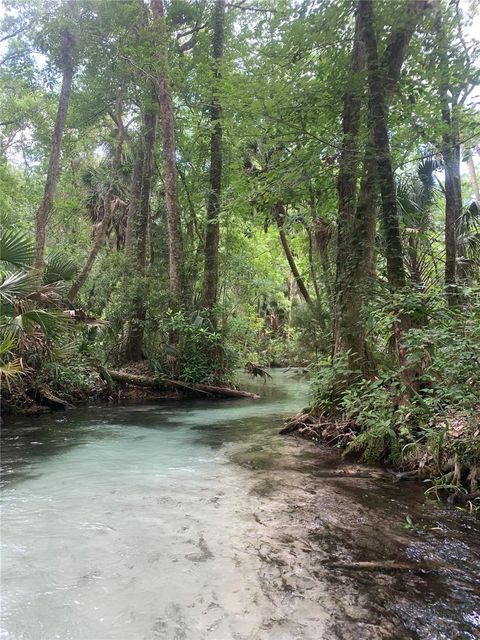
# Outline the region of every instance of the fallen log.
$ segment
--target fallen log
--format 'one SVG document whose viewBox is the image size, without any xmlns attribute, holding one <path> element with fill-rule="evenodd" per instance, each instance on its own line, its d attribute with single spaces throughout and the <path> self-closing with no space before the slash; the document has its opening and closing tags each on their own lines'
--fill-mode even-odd
<svg viewBox="0 0 480 640">
<path fill-rule="evenodd" d="M 157 389 L 174 388 L 182 390 L 191 391 L 212 396 L 219 396 L 237 398 L 249 398 L 256 399 L 260 397 L 256 394 L 241 390 L 234 389 L 227 387 L 215 386 L 203 384 L 188 383 L 176 380 L 166 379 L 160 380 L 149 376 L 132 374 L 120 371 L 108 370 L 108 373 L 113 380 L 121 383 L 126 384 Z"/>
</svg>

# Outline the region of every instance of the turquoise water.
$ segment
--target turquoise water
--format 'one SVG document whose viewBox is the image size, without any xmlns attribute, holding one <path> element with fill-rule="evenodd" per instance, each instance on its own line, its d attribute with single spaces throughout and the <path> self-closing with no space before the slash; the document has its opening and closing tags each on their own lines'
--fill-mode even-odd
<svg viewBox="0 0 480 640">
<path fill-rule="evenodd" d="M 290 372 L 277 371 L 268 385 L 256 384 L 261 400 L 192 401 L 80 409 L 12 422 L 3 429 L 2 602 L 2 638 L 21 640 L 193 639 L 390 638 L 477 638 L 480 630 L 479 521 L 424 501 L 420 486 L 392 485 L 390 480 L 324 478 L 330 470 L 344 465 L 337 453 L 277 436 L 282 419 L 307 403 L 307 382 Z M 433 576 L 368 574 L 355 575 L 329 570 L 324 564 L 331 559 L 412 559 L 428 557 L 449 565 Z M 423 525 L 419 532 L 407 532 L 400 526 L 408 514 Z"/>
</svg>

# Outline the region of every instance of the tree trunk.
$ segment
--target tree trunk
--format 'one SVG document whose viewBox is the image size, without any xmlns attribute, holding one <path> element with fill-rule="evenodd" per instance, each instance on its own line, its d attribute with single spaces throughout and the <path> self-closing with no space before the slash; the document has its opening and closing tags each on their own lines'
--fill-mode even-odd
<svg viewBox="0 0 480 640">
<path fill-rule="evenodd" d="M 385 239 L 388 281 L 393 290 L 404 287 L 406 283 L 403 259 L 403 251 L 397 206 L 396 189 L 392 164 L 387 124 L 388 119 L 386 101 L 384 80 L 378 56 L 377 42 L 375 30 L 373 3 L 369 0 L 359 0 L 359 12 L 362 28 L 362 35 L 365 45 L 367 64 L 369 95 L 369 112 L 375 145 L 377 172 L 382 204 L 382 219 Z"/>
<path fill-rule="evenodd" d="M 311 266 L 311 271 L 317 298 L 319 297 L 319 289 L 316 274 L 316 268 L 315 259 L 313 255 L 314 251 L 318 255 L 323 273 L 324 285 L 328 298 L 332 297 L 332 279 L 328 249 L 331 236 L 329 224 L 318 216 L 317 210 L 315 192 L 311 183 L 309 186 L 309 202 L 313 228 L 307 228 L 307 232 L 309 237 L 309 259 Z"/>
<path fill-rule="evenodd" d="M 472 155 L 470 152 L 467 160 L 470 180 L 472 188 L 474 192 L 474 196 L 477 203 L 480 203 L 480 190 L 476 172 L 476 170 Z"/>
<path fill-rule="evenodd" d="M 137 150 L 132 175 L 129 206 L 128 208 L 126 229 L 125 238 L 125 253 L 134 252 L 135 244 L 135 222 L 140 205 L 142 186 L 142 176 L 144 164 L 144 152 L 143 141 L 141 140 Z"/>
<path fill-rule="evenodd" d="M 146 316 L 146 293 L 144 279 L 146 274 L 147 262 L 147 236 L 150 214 L 150 200 L 156 128 L 156 114 L 150 110 L 147 110 L 144 117 L 144 135 L 143 150 L 144 160 L 143 165 L 140 203 L 134 223 L 136 235 L 135 277 L 140 278 L 139 284 L 142 290 L 136 290 L 132 304 L 132 318 L 129 325 L 125 354 L 126 360 L 135 361 L 141 360 L 143 355 L 144 327 Z"/>
<path fill-rule="evenodd" d="M 439 11 L 435 22 L 437 49 L 437 55 L 440 73 L 440 83 L 439 92 L 442 121 L 444 125 L 444 132 L 442 138 L 442 150 L 445 178 L 445 225 L 444 229 L 445 237 L 445 292 L 449 306 L 454 306 L 459 302 L 457 284 L 457 232 L 462 213 L 462 200 L 460 170 L 460 145 L 457 114 L 457 99 L 452 93 L 447 35 L 445 31 L 441 13 Z"/>
<path fill-rule="evenodd" d="M 116 99 L 114 120 L 117 126 L 117 137 L 112 157 L 112 181 L 108 192 L 105 198 L 103 205 L 104 214 L 102 220 L 95 226 L 93 236 L 94 238 L 93 245 L 84 265 L 76 280 L 73 284 L 67 296 L 70 301 L 73 302 L 86 281 L 91 271 L 100 250 L 105 240 L 109 225 L 116 210 L 126 204 L 114 195 L 114 183 L 119 174 L 122 163 L 122 151 L 126 133 L 122 118 L 123 94 L 123 89 L 121 86 Z"/>
<path fill-rule="evenodd" d="M 148 387 L 158 389 L 163 389 L 171 387 L 187 391 L 191 391 L 206 395 L 221 396 L 235 398 L 246 398 L 257 399 L 259 396 L 250 392 L 224 387 L 193 383 L 188 383 L 176 380 L 166 379 L 159 380 L 153 377 L 131 374 L 120 371 L 109 370 L 108 373 L 112 380 L 125 384 L 129 384 L 142 387 Z"/>
<path fill-rule="evenodd" d="M 363 90 L 361 76 L 364 66 L 364 46 L 361 40 L 359 15 L 357 15 L 353 48 L 350 68 L 351 76 L 343 101 L 343 137 L 337 185 L 338 193 L 338 217 L 334 328 L 334 358 L 348 351 L 351 371 L 357 369 L 363 358 L 363 334 L 356 325 L 362 320 L 359 314 L 351 315 L 350 309 L 358 309 L 361 305 L 361 291 L 352 278 L 350 263 L 352 258 L 351 251 L 352 231 L 356 208 L 358 161 L 358 136 L 360 124 L 360 112 Z"/>
<path fill-rule="evenodd" d="M 205 251 L 204 276 L 202 297 L 203 305 L 206 309 L 212 311 L 216 304 L 218 292 L 219 260 L 219 243 L 220 229 L 219 220 L 221 205 L 221 188 L 223 163 L 222 144 L 222 109 L 219 94 L 219 86 L 221 78 L 224 52 L 225 26 L 225 0 L 216 0 L 214 12 L 213 65 L 214 86 L 210 114 L 212 130 L 211 137 L 210 170 L 209 180 L 210 188 L 207 210 L 207 219 L 205 239 Z M 210 313 L 212 324 L 216 324 L 215 314 Z"/>
<path fill-rule="evenodd" d="M 86 281 L 90 273 L 99 252 L 104 242 L 109 225 L 113 215 L 119 203 L 118 199 L 111 200 L 105 199 L 104 208 L 104 215 L 101 221 L 96 226 L 94 232 L 94 241 L 90 252 L 83 267 L 76 280 L 73 284 L 67 296 L 69 301 L 73 302 Z"/>
<path fill-rule="evenodd" d="M 36 248 L 34 262 L 34 267 L 41 268 L 44 260 L 46 237 L 46 224 L 52 209 L 58 180 L 61 148 L 68 110 L 75 68 L 74 59 L 75 36 L 67 25 L 62 33 L 62 56 L 63 72 L 61 89 L 51 145 L 48 169 L 42 202 L 36 213 Z M 69 20 L 73 18 L 75 10 L 74 0 L 68 0 L 68 14 Z"/>
<path fill-rule="evenodd" d="M 366 348 L 366 330 L 362 315 L 366 281 L 374 276 L 374 256 L 377 212 L 376 181 L 376 165 L 373 134 L 371 130 L 368 134 L 364 155 L 363 172 L 353 223 L 350 222 L 351 234 L 341 240 L 345 245 L 346 260 L 337 264 L 336 302 L 334 336 L 335 340 L 334 356 L 339 356 L 346 348 L 351 350 L 350 358 L 362 371 L 364 376 L 368 377 L 374 369 Z M 393 29 L 382 58 L 382 67 L 384 79 L 386 110 L 396 89 L 409 44 L 419 19 L 428 7 L 428 3 L 422 0 L 407 3 L 405 10 L 408 18 L 397 28 Z M 354 46 L 352 57 L 352 68 L 359 68 L 359 60 L 355 61 L 358 51 Z M 345 98 L 344 117 L 348 121 L 348 105 L 347 94 Z M 348 138 L 344 142 L 342 153 L 347 151 Z M 338 268 L 343 272 L 338 274 Z"/>
<path fill-rule="evenodd" d="M 449 306 L 455 306 L 459 301 L 457 285 L 457 256 L 458 252 L 457 241 L 457 232 L 462 213 L 462 201 L 460 167 L 460 144 L 458 136 L 458 132 L 446 93 L 442 102 L 442 119 L 447 129 L 443 136 L 443 148 L 442 152 L 444 164 L 445 180 L 445 282 L 446 294 Z M 458 269 L 459 275 L 462 269 Z"/>
<path fill-rule="evenodd" d="M 273 216 L 278 226 L 280 238 L 287 260 L 296 283 L 301 294 L 307 304 L 311 304 L 312 302 L 311 298 L 307 289 L 303 278 L 300 274 L 296 265 L 295 260 L 291 252 L 284 228 L 284 220 L 286 214 L 284 204 L 276 203 L 273 208 Z"/>
<path fill-rule="evenodd" d="M 157 55 L 159 67 L 156 82 L 156 88 L 159 105 L 163 154 L 163 165 L 166 215 L 168 239 L 169 267 L 169 285 L 174 304 L 179 305 L 183 302 L 184 292 L 182 271 L 183 263 L 183 246 L 181 222 L 181 214 L 179 205 L 177 187 L 176 150 L 176 141 L 173 102 L 170 91 L 169 67 L 165 13 L 163 0 L 151 0 L 154 27 L 157 35 Z"/>
</svg>

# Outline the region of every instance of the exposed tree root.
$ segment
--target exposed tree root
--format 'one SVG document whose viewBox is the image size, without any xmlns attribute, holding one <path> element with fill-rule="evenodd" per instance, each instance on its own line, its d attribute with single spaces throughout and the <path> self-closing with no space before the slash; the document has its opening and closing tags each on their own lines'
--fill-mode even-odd
<svg viewBox="0 0 480 640">
<path fill-rule="evenodd" d="M 455 491 L 456 498 L 448 501 L 461 506 L 476 501 L 480 498 L 479 485 L 479 470 L 474 461 L 470 464 L 460 461 L 453 446 L 456 439 L 464 434 L 461 417 L 451 419 L 452 425 L 446 434 L 441 451 L 434 452 L 428 442 L 418 446 L 415 452 L 405 457 L 399 465 L 399 470 L 391 473 L 395 481 L 431 479 L 435 484 L 432 488 L 439 494 Z M 291 418 L 279 433 L 283 435 L 297 435 L 315 442 L 338 446 L 346 450 L 361 430 L 353 420 L 342 417 L 319 416 L 309 409 L 305 409 Z M 380 462 L 389 462 L 386 451 Z"/>
</svg>

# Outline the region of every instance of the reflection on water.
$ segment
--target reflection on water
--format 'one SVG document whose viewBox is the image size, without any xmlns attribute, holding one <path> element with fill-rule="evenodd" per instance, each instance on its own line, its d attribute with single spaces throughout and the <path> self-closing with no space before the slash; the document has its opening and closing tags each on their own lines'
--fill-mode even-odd
<svg viewBox="0 0 480 640">
<path fill-rule="evenodd" d="M 345 464 L 337 453 L 277 436 L 281 419 L 307 403 L 307 383 L 290 372 L 276 371 L 270 383 L 253 385 L 263 397 L 259 400 L 195 401 L 85 409 L 16 421 L 3 429 L 2 638 L 42 640 L 165 639 L 189 640 L 349 638 L 424 638 L 435 640 L 478 637 L 480 630 L 479 521 L 424 500 L 421 487 L 413 484 L 393 484 L 387 479 L 328 477 L 328 471 Z M 425 575 L 329 570 L 329 561 L 430 559 L 438 564 L 438 571 Z M 421 528 L 410 533 L 401 527 L 408 514 Z"/>
</svg>

